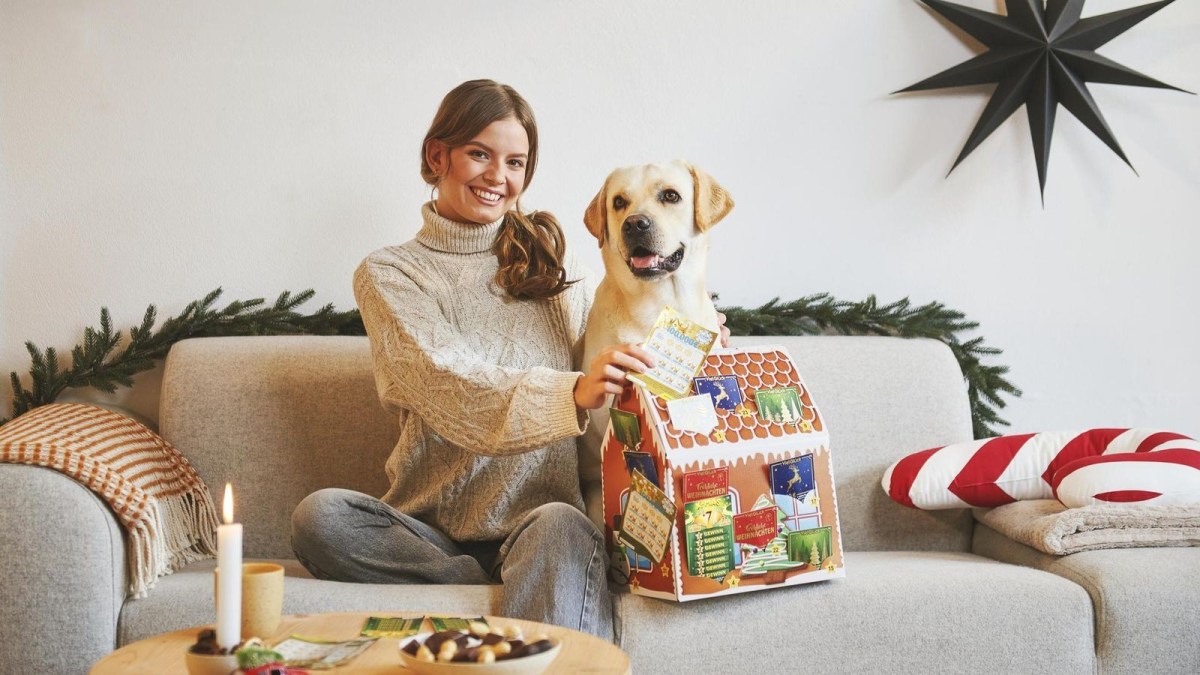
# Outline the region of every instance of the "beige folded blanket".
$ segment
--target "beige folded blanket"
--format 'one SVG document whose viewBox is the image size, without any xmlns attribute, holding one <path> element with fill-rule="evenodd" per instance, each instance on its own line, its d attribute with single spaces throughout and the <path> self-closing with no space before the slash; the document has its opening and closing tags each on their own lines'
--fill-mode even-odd
<svg viewBox="0 0 1200 675">
<path fill-rule="evenodd" d="M 1179 547 L 1200 545 L 1200 505 L 1157 506 L 1153 505 L 1097 505 L 1078 508 L 1066 508 L 1055 499 L 1019 501 L 991 509 L 974 510 L 976 520 L 1013 540 L 1049 554 L 1062 555 L 1098 549 L 1144 547 Z"/>
</svg>

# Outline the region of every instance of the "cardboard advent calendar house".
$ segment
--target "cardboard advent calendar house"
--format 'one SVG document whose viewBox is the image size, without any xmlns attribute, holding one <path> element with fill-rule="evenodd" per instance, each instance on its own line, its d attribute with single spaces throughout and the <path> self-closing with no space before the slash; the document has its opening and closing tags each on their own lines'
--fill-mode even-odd
<svg viewBox="0 0 1200 675">
<path fill-rule="evenodd" d="M 690 373 L 684 372 L 674 395 L 636 380 L 614 406 L 602 449 L 602 481 L 605 528 L 615 580 L 627 582 L 632 593 L 684 601 L 844 577 L 843 555 L 826 425 L 785 348 L 772 346 L 708 351 L 701 346 L 699 371 L 684 395 L 681 390 Z"/>
</svg>

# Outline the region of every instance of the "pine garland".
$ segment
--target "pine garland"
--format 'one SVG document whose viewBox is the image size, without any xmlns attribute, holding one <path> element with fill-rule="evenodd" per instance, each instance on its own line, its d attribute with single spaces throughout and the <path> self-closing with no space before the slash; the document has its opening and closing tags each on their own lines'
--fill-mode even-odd
<svg viewBox="0 0 1200 675">
<path fill-rule="evenodd" d="M 72 350 L 72 368 L 60 371 L 56 349 L 51 347 L 42 352 L 31 340 L 24 343 L 32 361 L 30 372 L 31 389 L 24 389 L 16 372 L 10 373 L 14 418 L 35 407 L 51 403 L 66 389 L 89 386 L 108 393 L 116 392 L 118 386 L 131 387 L 134 374 L 154 368 L 155 362 L 164 358 L 172 345 L 184 338 L 246 335 L 307 334 L 328 335 L 333 334 L 364 335 L 365 331 L 357 311 L 337 312 L 330 303 L 311 315 L 302 315 L 295 310 L 316 294 L 310 289 L 293 296 L 285 290 L 270 307 L 264 306 L 264 299 L 234 301 L 220 310 L 213 307 L 223 290 L 218 287 L 200 300 L 189 303 L 178 317 L 169 318 L 155 332 L 156 308 L 151 304 L 145 312 L 141 325 L 130 329 L 130 339 L 123 351 L 111 356 L 123 339 L 120 331 L 114 332 L 107 307 L 101 309 L 100 328 L 85 327 L 82 344 Z"/>
<path fill-rule="evenodd" d="M 235 301 L 220 309 L 212 308 L 223 291 L 219 287 L 200 300 L 188 304 L 179 316 L 169 318 L 155 332 L 156 308 L 150 304 L 139 327 L 131 327 L 129 343 L 119 353 L 112 355 L 122 341 L 121 331 L 113 331 L 108 308 L 101 308 L 100 329 L 85 328 L 82 344 L 72 349 L 72 367 L 61 370 L 55 348 L 42 351 L 31 342 L 24 343 L 31 357 L 30 388 L 24 388 L 16 372 L 10 374 L 14 416 L 52 402 L 66 389 L 88 386 L 110 393 L 133 384 L 133 375 L 152 368 L 176 342 L 186 338 L 243 335 L 308 334 L 321 335 L 366 335 L 358 310 L 337 312 L 330 303 L 309 316 L 295 310 L 316 294 L 311 288 L 293 296 L 285 290 L 269 308 L 262 299 Z M 824 292 L 781 304 L 777 298 L 753 310 L 736 307 L 719 308 L 727 317 L 726 325 L 736 335 L 806 335 L 828 333 L 934 338 L 948 345 L 959 363 L 967 383 L 975 436 L 980 438 L 997 435 L 992 425 L 1008 425 L 996 412 L 1007 405 L 1001 395 L 1021 396 L 1021 392 L 1004 377 L 1008 367 L 982 364 L 983 358 L 1000 354 L 1002 350 L 984 345 L 982 336 L 962 342 L 957 334 L 976 329 L 979 323 L 965 320 L 963 314 L 936 302 L 913 307 L 907 298 L 880 307 L 873 295 L 858 303 L 837 301 Z"/>
<path fill-rule="evenodd" d="M 974 434 L 979 439 L 998 435 L 997 426 L 1007 426 L 1008 422 L 999 416 L 998 410 L 1007 406 L 1002 394 L 1018 397 L 1023 393 L 1005 377 L 1009 367 L 983 364 L 982 359 L 1001 354 L 1003 350 L 985 345 L 983 336 L 961 342 L 958 334 L 978 328 L 978 322 L 966 320 L 964 314 L 936 302 L 913 307 L 908 297 L 880 307 L 874 295 L 861 302 L 837 301 L 825 292 L 782 303 L 776 298 L 755 309 L 736 307 L 720 308 L 726 315 L 726 325 L 734 335 L 807 335 L 835 333 L 846 335 L 876 335 L 936 339 L 947 345 L 958 362 L 967 384 Z"/>
</svg>

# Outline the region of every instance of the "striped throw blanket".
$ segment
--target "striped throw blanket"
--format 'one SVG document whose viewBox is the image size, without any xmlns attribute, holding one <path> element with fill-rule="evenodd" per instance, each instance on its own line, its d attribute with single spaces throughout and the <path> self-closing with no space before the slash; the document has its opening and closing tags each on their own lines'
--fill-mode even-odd
<svg viewBox="0 0 1200 675">
<path fill-rule="evenodd" d="M 131 570 L 129 591 L 136 597 L 144 597 L 159 578 L 195 560 L 214 556 L 217 516 L 208 489 L 182 454 L 152 431 L 132 419 L 98 407 L 81 404 L 52 404 L 38 407 L 0 427 L 0 461 L 35 465 L 57 470 L 87 487 L 107 503 L 128 534 L 128 558 Z"/>
</svg>

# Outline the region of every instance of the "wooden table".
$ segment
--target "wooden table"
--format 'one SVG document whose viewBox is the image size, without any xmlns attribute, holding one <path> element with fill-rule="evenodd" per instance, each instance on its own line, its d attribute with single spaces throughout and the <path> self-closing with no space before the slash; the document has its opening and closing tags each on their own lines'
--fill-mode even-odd
<svg viewBox="0 0 1200 675">
<path fill-rule="evenodd" d="M 562 649 L 546 673 L 602 673 L 627 674 L 631 672 L 628 656 L 614 645 L 593 636 L 569 629 L 530 621 L 488 616 L 490 625 L 501 627 L 514 624 L 520 626 L 525 635 L 544 633 L 562 642 Z M 186 673 L 184 654 L 204 627 L 195 627 L 151 637 L 126 645 L 98 661 L 91 670 L 92 675 L 159 675 L 163 673 Z M 272 644 L 292 634 L 340 640 L 358 637 L 368 616 L 392 616 L 386 612 L 334 613 L 284 616 L 279 629 L 268 643 Z M 398 639 L 381 637 L 376 643 L 345 666 L 331 672 L 380 673 L 412 672 L 403 667 L 398 652 Z M 421 612 L 404 612 L 397 615 L 420 616 Z"/>
</svg>

